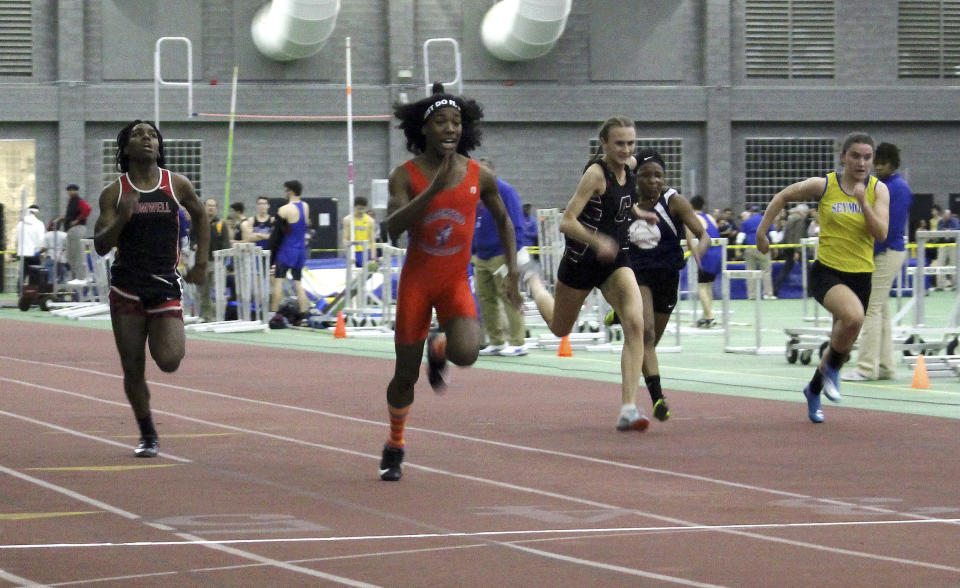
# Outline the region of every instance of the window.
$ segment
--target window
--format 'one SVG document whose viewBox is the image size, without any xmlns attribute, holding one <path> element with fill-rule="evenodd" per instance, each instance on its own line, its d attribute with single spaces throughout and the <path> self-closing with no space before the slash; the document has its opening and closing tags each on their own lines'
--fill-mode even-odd
<svg viewBox="0 0 960 588">
<path fill-rule="evenodd" d="M 636 144 L 637 153 L 642 149 L 652 149 L 657 151 L 662 157 L 667 168 L 665 172 L 664 185 L 675 189 L 683 195 L 682 182 L 683 175 L 682 138 L 638 138 Z M 590 140 L 589 149 L 590 156 L 595 155 L 599 152 L 599 140 L 595 138 Z"/>
<path fill-rule="evenodd" d="M 776 193 L 791 184 L 811 177 L 822 176 L 836 169 L 836 154 L 838 146 L 833 138 L 747 138 L 745 148 L 745 172 L 746 176 L 745 191 L 745 204 L 765 207 Z"/>
<path fill-rule="evenodd" d="M 198 197 L 202 196 L 201 168 L 202 154 L 202 140 L 193 140 L 164 139 L 165 167 L 171 171 L 186 176 L 191 182 Z M 117 140 L 102 141 L 102 180 L 105 185 L 115 180 L 119 175 L 116 165 Z"/>
<path fill-rule="evenodd" d="M 897 37 L 898 59 L 898 78 L 960 78 L 960 0 L 901 0 L 898 5 L 898 28 Z"/>
<path fill-rule="evenodd" d="M 33 76 L 32 52 L 33 46 L 31 0 L 0 0 L 0 77 L 29 77 Z"/>
<path fill-rule="evenodd" d="M 833 0 L 746 0 L 745 29 L 745 70 L 747 78 L 830 78 L 834 77 L 835 51 L 835 8 Z"/>
</svg>

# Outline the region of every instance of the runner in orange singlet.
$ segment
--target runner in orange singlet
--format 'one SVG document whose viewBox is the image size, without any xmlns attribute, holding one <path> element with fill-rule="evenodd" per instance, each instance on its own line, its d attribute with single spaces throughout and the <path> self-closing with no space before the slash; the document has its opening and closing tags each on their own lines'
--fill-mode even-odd
<svg viewBox="0 0 960 588">
<path fill-rule="evenodd" d="M 428 372 L 431 385 L 438 393 L 446 386 L 444 379 L 447 359 L 458 366 L 470 366 L 476 361 L 483 337 L 467 275 L 478 200 L 482 200 L 494 218 L 506 256 L 508 297 L 518 308 L 521 303 L 518 287 L 514 228 L 499 194 L 494 175 L 466 155 L 480 145 L 477 123 L 484 114 L 476 101 L 444 93 L 441 85 L 434 84 L 434 95 L 418 102 L 397 106 L 394 112 L 407 139 L 407 149 L 417 155 L 390 173 L 387 227 L 392 241 L 409 230 L 407 253 L 398 285 L 395 336 L 396 361 L 394 376 L 386 389 L 391 433 L 384 447 L 379 472 L 382 480 L 395 481 L 401 478 L 405 444 L 404 433 L 405 422 L 411 405 L 434 308 L 442 332 L 428 335 Z"/>
</svg>

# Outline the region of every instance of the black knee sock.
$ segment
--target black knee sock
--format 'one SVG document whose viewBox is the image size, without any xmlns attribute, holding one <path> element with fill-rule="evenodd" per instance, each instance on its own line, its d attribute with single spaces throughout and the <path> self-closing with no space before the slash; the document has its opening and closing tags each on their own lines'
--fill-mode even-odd
<svg viewBox="0 0 960 588">
<path fill-rule="evenodd" d="M 819 395 L 822 390 L 822 375 L 818 366 L 809 384 L 809 390 L 811 394 Z"/>
<path fill-rule="evenodd" d="M 652 401 L 654 404 L 658 400 L 663 397 L 659 375 L 652 375 L 644 378 Z"/>
<path fill-rule="evenodd" d="M 148 415 L 145 417 L 136 419 L 142 437 L 157 438 L 158 435 L 152 420 L 152 415 Z"/>
<path fill-rule="evenodd" d="M 826 362 L 828 366 L 835 370 L 839 370 L 849 357 L 849 354 L 842 354 L 838 352 L 830 345 L 828 348 L 828 354 Z"/>
</svg>

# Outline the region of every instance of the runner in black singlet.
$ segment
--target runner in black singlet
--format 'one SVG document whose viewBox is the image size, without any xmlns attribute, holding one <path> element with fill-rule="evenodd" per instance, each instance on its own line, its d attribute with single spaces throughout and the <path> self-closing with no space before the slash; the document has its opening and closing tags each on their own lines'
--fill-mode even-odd
<svg viewBox="0 0 960 588">
<path fill-rule="evenodd" d="M 163 138 L 151 122 L 134 120 L 118 133 L 117 168 L 123 175 L 104 189 L 100 196 L 100 215 L 96 225 L 94 242 L 97 253 L 104 256 L 116 246 L 116 258 L 111 270 L 110 308 L 112 325 L 124 375 L 124 390 L 136 417 L 141 436 L 134 454 L 139 457 L 155 457 L 158 453 L 158 437 L 150 412 L 150 395 L 145 378 L 145 345 L 160 369 L 166 372 L 176 371 L 185 353 L 185 336 L 180 303 L 181 289 L 176 268 L 179 258 L 179 207 L 183 207 L 190 214 L 197 244 L 197 262 L 185 277 L 191 283 L 201 282 L 205 274 L 209 244 L 209 228 L 204 209 L 187 178 L 164 169 Z"/>
</svg>

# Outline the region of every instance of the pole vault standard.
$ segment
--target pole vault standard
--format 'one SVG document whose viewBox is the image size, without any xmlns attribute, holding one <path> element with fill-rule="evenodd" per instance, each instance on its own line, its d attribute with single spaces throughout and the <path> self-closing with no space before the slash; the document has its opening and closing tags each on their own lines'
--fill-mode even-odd
<svg viewBox="0 0 960 588">
<path fill-rule="evenodd" d="M 238 79 L 238 66 L 235 65 L 233 71 L 231 99 L 228 128 L 228 136 L 224 198 L 224 209 L 222 218 L 226 221 L 229 216 L 229 202 L 232 171 L 232 164 L 236 106 L 236 102 Z"/>
<path fill-rule="evenodd" d="M 354 207 L 354 162 L 353 137 L 352 81 L 351 48 L 351 38 L 346 36 L 345 41 L 346 62 L 345 84 L 347 115 L 347 160 L 348 182 L 348 214 L 352 214 Z M 355 223 L 351 222 L 351 228 L 350 241 L 355 241 Z"/>
</svg>

